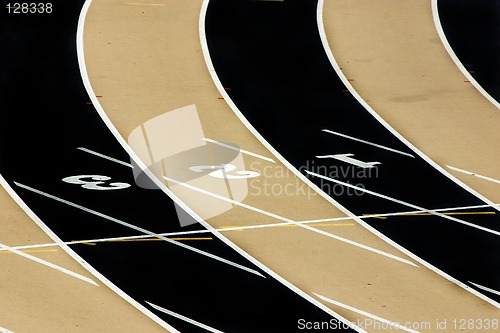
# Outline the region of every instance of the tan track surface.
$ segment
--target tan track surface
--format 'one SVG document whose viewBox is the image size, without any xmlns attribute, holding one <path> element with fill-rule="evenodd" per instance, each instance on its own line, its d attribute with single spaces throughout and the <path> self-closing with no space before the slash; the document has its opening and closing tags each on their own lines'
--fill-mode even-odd
<svg viewBox="0 0 500 333">
<path fill-rule="evenodd" d="M 54 246 L 27 253 L 92 279 L 100 286 L 93 285 L 13 253 L 0 250 L 0 327 L 4 328 L 16 333 L 93 332 L 166 332 L 162 328 L 112 291 L 88 272 L 64 251 Z M 22 245 L 46 244 L 53 242 L 25 213 L 10 197 L 4 190 L 0 188 L 0 242 L 11 247 Z"/>
<path fill-rule="evenodd" d="M 90 79 L 95 93 L 102 96 L 100 104 L 125 139 L 132 130 L 153 117 L 187 105 L 196 104 L 206 136 L 219 141 L 236 143 L 244 149 L 266 156 L 272 156 L 249 132 L 220 97 L 206 69 L 198 36 L 198 23 L 201 1 L 166 0 L 145 2 L 141 5 L 112 0 L 95 0 L 90 8 L 85 27 L 85 56 Z M 406 323 L 430 322 L 431 328 L 425 332 L 438 332 L 435 326 L 436 321 L 476 318 L 498 318 L 498 310 L 421 265 L 417 268 L 298 227 L 283 227 L 225 233 L 226 237 L 278 274 L 309 294 L 316 293 L 395 322 Z M 343 213 L 317 195 L 308 197 L 298 191 L 293 195 L 267 196 L 250 193 L 243 203 L 295 220 L 342 217 Z M 355 222 L 344 222 L 318 228 L 406 259 L 406 255 L 386 243 Z M 271 218 L 236 206 L 230 211 L 209 220 L 210 224 L 216 227 L 228 225 L 249 225 L 280 222 Z M 285 167 L 279 163 L 273 165 L 245 156 L 247 165 L 254 165 L 252 170 L 264 173 L 265 168 L 273 168 L 282 174 L 266 176 L 264 180 L 282 186 L 290 184 L 300 187 L 301 181 L 291 174 L 282 172 Z M 429 12 L 423 11 L 410 15 L 425 29 L 432 30 L 433 26 L 429 19 Z M 331 308 L 352 321 L 363 321 L 366 317 L 332 305 Z M 389 13 L 398 8 L 397 1 L 389 1 L 384 8 Z M 393 54 L 399 54 L 404 45 L 390 44 L 394 47 Z M 352 18 L 362 26 L 366 20 L 357 16 Z M 252 180 L 249 186 L 253 189 L 263 185 Z M 360 10 L 367 18 L 372 14 L 369 10 Z M 341 55 L 343 47 L 334 50 Z M 412 96 L 417 93 L 410 90 L 406 93 Z M 446 58 L 446 53 L 440 53 L 439 57 Z M 408 24 L 402 17 L 400 24 Z M 407 82 L 400 82 L 403 89 Z M 446 331 L 454 331 L 449 325 Z M 361 60 L 370 58 L 366 54 Z"/>
<path fill-rule="evenodd" d="M 461 173 L 446 167 L 450 166 L 495 179 L 500 181 L 500 132 L 498 128 L 500 121 L 500 111 L 475 88 L 460 71 L 444 47 L 437 32 L 432 15 L 431 1 L 416 0 L 382 0 L 378 1 L 362 0 L 325 1 L 324 14 L 325 29 L 333 54 L 343 71 L 362 98 L 387 122 L 420 150 L 461 181 L 495 203 L 500 203 L 500 184 Z"/>
</svg>

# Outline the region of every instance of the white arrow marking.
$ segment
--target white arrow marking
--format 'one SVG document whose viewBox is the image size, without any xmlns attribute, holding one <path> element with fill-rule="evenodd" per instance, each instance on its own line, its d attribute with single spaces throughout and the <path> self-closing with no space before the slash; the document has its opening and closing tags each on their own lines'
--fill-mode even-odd
<svg viewBox="0 0 500 333">
<path fill-rule="evenodd" d="M 380 162 L 364 162 L 353 158 L 350 156 L 354 156 L 354 154 L 335 154 L 337 155 L 332 155 L 316 156 L 316 158 L 333 158 L 359 167 L 366 168 L 372 168 L 376 165 L 382 163 Z"/>
</svg>

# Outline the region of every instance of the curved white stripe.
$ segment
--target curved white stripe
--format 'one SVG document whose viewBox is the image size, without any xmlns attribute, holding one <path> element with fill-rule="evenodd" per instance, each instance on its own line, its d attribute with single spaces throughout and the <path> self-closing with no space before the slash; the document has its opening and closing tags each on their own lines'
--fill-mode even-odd
<svg viewBox="0 0 500 333">
<path fill-rule="evenodd" d="M 130 147 L 106 114 L 94 92 L 89 79 L 85 63 L 83 40 L 83 22 L 89 6 L 92 0 L 87 0 L 79 23 L 78 32 L 77 48 L 80 70 L 83 82 L 91 100 L 98 113 L 110 131 L 124 149 L 141 169 L 155 184 L 177 204 L 182 208 L 199 223 L 227 245 L 272 277 L 296 293 L 327 313 L 338 318 L 342 318 L 330 309 L 290 283 L 237 246 L 201 218 L 185 204 L 160 181 L 156 178 Z M 204 0 L 200 13 L 199 30 L 203 53 L 208 53 L 204 31 L 204 26 L 208 0 Z M 108 281 L 113 288 L 123 297 L 153 319 L 165 327 L 165 323 L 150 311 L 114 286 Z M 359 332 L 367 332 L 361 329 L 358 329 Z"/>
<path fill-rule="evenodd" d="M 353 307 L 315 293 L 312 293 L 319 298 L 327 302 L 332 304 L 346 309 L 364 316 L 378 321 L 386 324 L 394 328 L 394 329 L 398 329 L 412 333 L 420 333 L 420 332 L 404 326 L 399 323 L 380 317 L 359 309 Z"/>
<path fill-rule="evenodd" d="M 474 283 L 469 281 L 469 283 L 481 289 L 489 292 L 500 296 L 500 291 L 495 290 L 478 284 Z"/>
<path fill-rule="evenodd" d="M 224 332 L 199 322 L 187 317 L 170 310 L 164 308 L 154 304 L 146 301 L 150 306 L 159 311 L 172 316 L 181 320 L 189 323 L 193 325 L 201 328 L 207 331 L 215 333 L 224 333 Z"/>
<path fill-rule="evenodd" d="M 264 139 L 245 117 L 231 99 L 225 90 L 216 73 L 211 60 L 204 30 L 204 21 L 200 26 L 200 36 L 202 45 L 202 49 L 208 69 L 216 86 L 223 98 L 240 120 L 257 139 L 283 164 L 300 179 L 306 183 L 320 195 L 354 220 L 380 238 L 418 262 L 457 285 L 469 291 L 475 295 L 485 300 L 494 306 L 500 309 L 500 304 L 477 292 L 465 284 L 459 281 L 430 264 L 398 244 L 359 218 L 325 193 L 300 172 L 292 165 Z M 341 71 L 332 54 L 328 44 L 323 24 L 323 6 L 324 0 L 318 0 L 317 15 L 318 29 L 324 48 L 333 67 L 343 82 L 357 100 L 380 122 L 392 133 L 414 151 L 427 160 L 430 160 L 394 130 L 379 116 L 370 107 L 355 91 Z M 201 17 L 204 19 L 209 0 L 204 0 L 204 4 Z M 444 173 L 446 172 L 436 164 L 431 161 L 433 165 L 439 170 Z M 447 175 L 453 180 L 453 176 Z M 490 205 L 494 204 L 487 201 Z M 496 209 L 500 210 L 497 206 Z M 455 179 L 454 181 L 459 182 Z"/>
<path fill-rule="evenodd" d="M 389 131 L 420 157 L 449 179 L 493 208 L 500 211 L 500 208 L 491 201 L 460 181 L 431 159 L 422 152 L 393 128 L 364 101 L 361 96 L 357 93 L 343 73 L 334 57 L 328 42 L 323 22 L 323 12 L 324 0 L 318 0 L 318 8 L 317 17 L 320 36 L 326 53 L 334 69 L 348 90 L 365 109 Z M 493 300 L 471 288 L 467 285 L 452 277 L 446 273 L 422 259 L 398 244 L 389 239 L 363 221 L 359 220 L 359 223 L 406 254 L 433 271 L 494 306 L 500 309 L 500 303 Z M 339 204 L 331 200 L 329 196 L 326 198 L 337 205 Z"/>
<path fill-rule="evenodd" d="M 495 100 L 474 78 L 467 70 L 461 62 L 453 50 L 447 39 L 442 26 L 439 15 L 437 0 L 432 0 L 432 8 L 433 18 L 437 32 L 440 38 L 443 45 L 453 61 L 462 73 L 479 92 L 489 101 L 496 107 L 500 110 L 500 102 Z"/>
<path fill-rule="evenodd" d="M 0 333 L 13 333 L 15 332 L 5 329 L 7 328 L 0 327 Z"/>
</svg>

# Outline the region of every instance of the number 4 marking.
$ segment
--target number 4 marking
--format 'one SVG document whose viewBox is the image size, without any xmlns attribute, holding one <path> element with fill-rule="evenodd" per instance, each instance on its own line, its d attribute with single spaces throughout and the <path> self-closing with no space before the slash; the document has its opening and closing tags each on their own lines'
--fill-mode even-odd
<svg viewBox="0 0 500 333">
<path fill-rule="evenodd" d="M 68 183 L 82 185 L 81 187 L 86 189 L 93 190 L 112 190 L 123 189 L 127 188 L 131 186 L 130 184 L 126 183 L 117 182 L 107 183 L 111 178 L 107 176 L 95 175 L 79 175 L 73 176 L 63 178 L 62 181 Z M 105 184 L 109 186 L 101 186 Z M 91 180 L 84 180 L 89 178 Z"/>
</svg>

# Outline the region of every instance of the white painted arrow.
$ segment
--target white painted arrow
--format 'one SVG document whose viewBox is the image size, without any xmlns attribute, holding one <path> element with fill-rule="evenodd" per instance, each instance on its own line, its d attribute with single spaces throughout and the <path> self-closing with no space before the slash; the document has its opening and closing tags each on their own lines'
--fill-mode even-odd
<svg viewBox="0 0 500 333">
<path fill-rule="evenodd" d="M 354 156 L 354 154 L 336 154 L 334 155 L 315 156 L 317 157 L 315 158 L 333 158 L 359 167 L 366 168 L 372 168 L 376 165 L 382 163 L 377 161 L 371 162 L 364 162 L 353 158 L 350 156 Z"/>
</svg>

